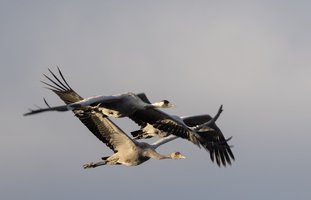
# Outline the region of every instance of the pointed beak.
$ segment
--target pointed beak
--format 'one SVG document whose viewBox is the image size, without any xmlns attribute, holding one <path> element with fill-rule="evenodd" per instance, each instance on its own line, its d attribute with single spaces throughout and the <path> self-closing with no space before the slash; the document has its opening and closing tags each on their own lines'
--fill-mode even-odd
<svg viewBox="0 0 311 200">
<path fill-rule="evenodd" d="M 176 108 L 176 105 L 172 103 L 169 103 L 168 107 L 172 108 Z"/>
<path fill-rule="evenodd" d="M 207 126 L 203 126 L 205 127 L 197 127 L 194 129 L 198 132 L 205 132 L 214 131 L 216 130 Z"/>
</svg>

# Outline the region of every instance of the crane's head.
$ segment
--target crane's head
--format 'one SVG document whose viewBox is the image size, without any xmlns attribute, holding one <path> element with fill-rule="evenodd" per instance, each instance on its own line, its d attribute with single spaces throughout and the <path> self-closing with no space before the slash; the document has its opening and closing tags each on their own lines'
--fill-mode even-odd
<svg viewBox="0 0 311 200">
<path fill-rule="evenodd" d="M 152 105 L 155 107 L 160 108 L 172 108 L 176 107 L 174 104 L 167 100 L 161 100 L 163 101 L 153 103 Z"/>
<path fill-rule="evenodd" d="M 174 152 L 170 154 L 170 157 L 173 159 L 185 159 L 186 157 L 179 152 Z"/>
</svg>

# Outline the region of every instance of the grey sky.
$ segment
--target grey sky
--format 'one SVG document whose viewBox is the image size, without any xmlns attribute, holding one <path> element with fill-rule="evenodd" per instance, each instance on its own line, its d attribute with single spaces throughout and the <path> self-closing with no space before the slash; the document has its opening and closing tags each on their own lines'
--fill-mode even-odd
<svg viewBox="0 0 311 200">
<path fill-rule="evenodd" d="M 311 26 L 310 1 L 91 1 L 0 1 L 0 77 L 1 101 L 0 178 L 0 199 L 133 199 L 142 194 L 151 200 L 161 198 L 184 199 L 194 198 L 225 199 L 307 199 L 311 197 L 310 157 L 311 81 Z M 220 105 L 224 103 L 224 111 L 218 123 L 227 137 L 233 136 L 232 143 L 236 160 L 231 167 L 219 168 L 209 160 L 209 154 L 184 140 L 175 141 L 160 148 L 161 153 L 179 150 L 188 157 L 184 160 L 149 161 L 139 167 L 106 166 L 91 170 L 82 170 L 83 163 L 97 160 L 102 156 L 111 154 L 111 150 L 101 143 L 70 113 L 48 113 L 26 118 L 21 115 L 34 104 L 43 105 L 42 97 L 46 97 L 50 104 L 57 105 L 62 103 L 55 95 L 42 87 L 43 73 L 48 73 L 47 68 L 55 70 L 57 65 L 61 68 L 70 85 L 83 96 L 102 94 L 110 95 L 127 91 L 146 92 L 152 101 L 169 99 L 178 106 L 169 113 L 187 115 L 208 113 L 213 115 Z M 128 132 L 138 127 L 130 120 L 124 119 L 114 121 Z"/>
</svg>

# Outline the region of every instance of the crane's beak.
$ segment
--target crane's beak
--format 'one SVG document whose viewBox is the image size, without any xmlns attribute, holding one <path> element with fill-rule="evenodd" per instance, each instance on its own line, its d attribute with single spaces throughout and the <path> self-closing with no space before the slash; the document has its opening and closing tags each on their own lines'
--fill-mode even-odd
<svg viewBox="0 0 311 200">
<path fill-rule="evenodd" d="M 167 100 L 163 100 L 159 103 L 161 103 L 163 108 L 175 108 L 176 106 L 176 105 Z"/>
<path fill-rule="evenodd" d="M 172 103 L 166 100 L 163 100 L 163 101 L 152 103 L 154 104 L 150 104 L 154 107 L 159 108 L 175 108 L 176 106 Z"/>
<path fill-rule="evenodd" d="M 176 105 L 172 103 L 170 103 L 166 106 L 169 108 L 176 108 Z"/>
<path fill-rule="evenodd" d="M 203 127 L 197 130 L 199 132 L 205 132 L 214 131 L 216 130 L 207 126 L 205 127 Z"/>
</svg>

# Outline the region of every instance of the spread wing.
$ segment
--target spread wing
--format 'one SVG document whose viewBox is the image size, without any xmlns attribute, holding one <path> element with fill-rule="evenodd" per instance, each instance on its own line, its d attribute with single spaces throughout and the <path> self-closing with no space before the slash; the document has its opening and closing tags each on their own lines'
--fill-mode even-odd
<svg viewBox="0 0 311 200">
<path fill-rule="evenodd" d="M 160 110 L 155 108 L 148 108 L 144 109 L 139 109 L 131 115 L 127 116 L 142 127 L 146 126 L 146 124 L 150 124 L 151 125 L 155 128 L 168 133 L 188 140 L 199 146 L 200 146 L 200 142 L 198 137 L 194 133 L 191 129 L 184 124 L 175 119 L 171 116 Z"/>
<path fill-rule="evenodd" d="M 87 107 L 83 107 L 75 109 L 73 111 L 75 115 L 98 139 L 104 143 L 115 152 L 122 148 L 131 148 L 135 145 L 131 138 L 128 137 L 121 129 L 98 110 L 90 106 L 85 106 Z M 44 75 L 51 83 L 42 82 L 49 87 L 46 87 L 51 90 L 56 94 L 67 104 L 73 103 L 84 99 L 74 91 L 69 85 L 62 74 L 62 73 L 58 67 L 58 70 L 60 77 L 57 77 L 50 69 L 49 71 L 55 80 L 54 80 L 46 75 Z"/>
<path fill-rule="evenodd" d="M 201 141 L 200 144 L 210 153 L 210 157 L 213 162 L 216 160 L 216 163 L 220 166 L 222 163 L 225 167 L 227 163 L 231 165 L 231 159 L 235 160 L 229 145 L 227 143 L 228 139 L 225 139 L 221 131 L 215 123 L 220 114 L 222 110 L 222 108 L 213 119 L 210 115 L 199 115 L 184 117 L 182 117 L 178 120 L 178 117 L 175 117 L 177 121 L 183 120 L 184 125 L 185 124 L 189 127 L 197 127 L 198 125 L 205 124 L 210 121 L 209 126 L 213 131 L 204 129 L 204 125 L 200 130 L 196 132 L 205 142 Z M 146 139 L 157 135 L 161 137 L 167 135 L 167 133 L 159 130 L 150 125 L 147 125 L 140 129 L 132 132 L 133 137 L 137 139 L 141 139 L 142 138 Z M 168 122 L 167 129 L 170 130 L 172 125 L 168 125 L 174 122 Z M 163 123 L 161 126 L 165 126 Z M 155 127 L 158 125 L 154 125 Z"/>
<path fill-rule="evenodd" d="M 214 130 L 204 131 L 197 131 L 198 134 L 206 140 L 210 142 L 201 145 L 210 152 L 210 157 L 213 162 L 216 160 L 216 162 L 219 166 L 222 164 L 226 167 L 226 163 L 231 164 L 231 159 L 234 160 L 235 158 L 227 141 L 231 139 L 232 138 L 226 139 L 225 138 L 220 128 L 216 125 L 215 120 L 208 126 Z M 185 124 L 186 124 L 191 127 L 194 127 L 198 125 L 206 123 L 214 119 L 209 115 L 196 115 L 198 116 L 182 117 L 182 118 Z M 216 117 L 218 117 L 220 113 L 223 110 L 219 110 L 219 114 L 217 113 Z"/>
<path fill-rule="evenodd" d="M 194 127 L 198 125 L 203 124 L 213 119 L 210 115 L 206 114 L 204 115 L 203 115 L 186 116 L 185 118 L 185 116 L 181 117 L 181 118 L 186 125 L 190 127 Z"/>
<path fill-rule="evenodd" d="M 42 81 L 40 82 L 44 83 L 47 86 L 49 86 L 45 88 L 49 89 L 59 96 L 66 104 L 70 104 L 75 102 L 83 100 L 83 98 L 74 91 L 69 85 L 65 79 L 62 73 L 58 67 L 58 70 L 60 77 L 59 79 L 49 68 L 49 71 L 51 74 L 55 79 L 55 81 L 51 78 L 44 74 L 43 74 L 51 83 L 52 84 Z M 60 81 L 60 78 L 61 78 L 62 81 Z"/>
<path fill-rule="evenodd" d="M 227 141 L 228 141 L 232 138 L 225 139 L 220 129 L 218 128 L 219 129 L 214 129 L 214 131 L 200 132 L 199 130 L 197 133 L 206 140 L 211 142 L 207 143 L 201 145 L 210 152 L 210 157 L 212 161 L 216 160 L 216 162 L 219 166 L 222 164 L 226 167 L 226 163 L 231 164 L 231 159 L 235 161 L 235 158 L 231 150 L 231 148 L 228 144 Z"/>
<path fill-rule="evenodd" d="M 136 94 L 142 101 L 148 104 L 152 104 L 151 103 L 147 97 L 145 93 L 140 93 Z"/>
</svg>

